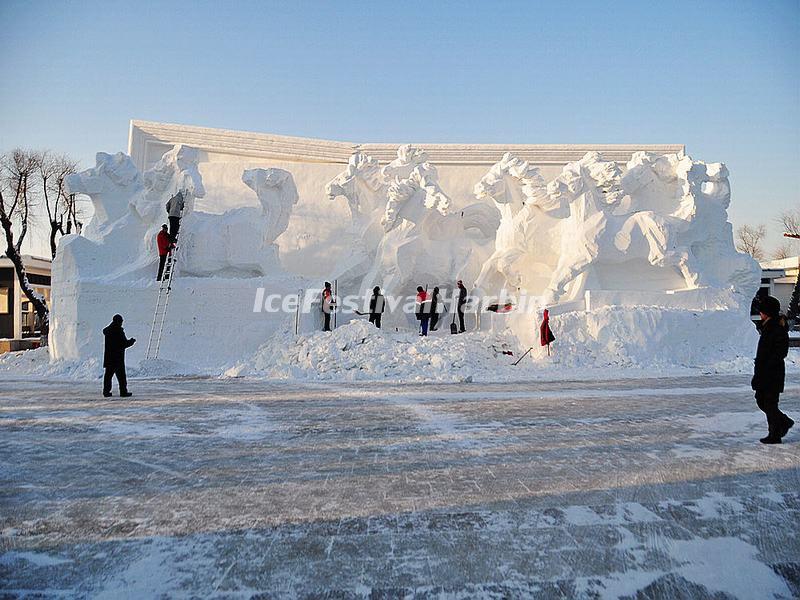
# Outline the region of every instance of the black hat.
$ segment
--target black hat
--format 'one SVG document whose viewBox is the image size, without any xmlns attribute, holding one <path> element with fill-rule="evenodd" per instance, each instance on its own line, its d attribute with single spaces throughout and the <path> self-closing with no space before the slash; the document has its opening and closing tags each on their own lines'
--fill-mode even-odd
<svg viewBox="0 0 800 600">
<path fill-rule="evenodd" d="M 759 311 L 771 318 L 777 317 L 780 312 L 780 301 L 776 298 L 772 296 L 765 296 L 759 300 Z"/>
<path fill-rule="evenodd" d="M 123 317 L 119 314 L 115 314 L 112 319 L 112 322 L 115 323 L 121 324 L 123 321 Z"/>
</svg>

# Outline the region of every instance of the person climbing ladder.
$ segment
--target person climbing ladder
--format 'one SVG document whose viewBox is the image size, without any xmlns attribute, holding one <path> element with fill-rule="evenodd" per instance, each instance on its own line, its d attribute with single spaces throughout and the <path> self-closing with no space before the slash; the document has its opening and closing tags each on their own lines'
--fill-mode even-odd
<svg viewBox="0 0 800 600">
<path fill-rule="evenodd" d="M 173 247 L 173 243 L 168 233 L 168 226 L 163 223 L 161 231 L 159 231 L 156 238 L 159 257 L 159 264 L 157 276 L 157 281 L 161 281 L 164 271 L 165 264 L 169 253 Z"/>
<path fill-rule="evenodd" d="M 170 198 L 166 204 L 166 209 L 170 226 L 169 236 L 172 242 L 176 244 L 180 226 L 180 221 L 185 205 L 185 200 L 183 191 L 179 191 Z"/>
</svg>

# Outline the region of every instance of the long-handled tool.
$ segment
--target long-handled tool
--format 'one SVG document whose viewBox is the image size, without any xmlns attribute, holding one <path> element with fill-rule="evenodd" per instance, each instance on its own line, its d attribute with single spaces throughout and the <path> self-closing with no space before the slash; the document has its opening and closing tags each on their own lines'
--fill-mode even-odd
<svg viewBox="0 0 800 600">
<path fill-rule="evenodd" d="M 530 353 L 533 348 L 534 347 L 530 347 L 517 361 L 511 364 L 515 366 L 520 363 L 525 356 L 529 353 Z"/>
</svg>

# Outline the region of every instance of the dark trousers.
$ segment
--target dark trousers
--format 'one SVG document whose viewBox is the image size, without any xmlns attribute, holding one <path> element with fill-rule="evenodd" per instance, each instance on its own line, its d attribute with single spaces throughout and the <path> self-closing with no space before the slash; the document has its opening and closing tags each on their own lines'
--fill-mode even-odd
<svg viewBox="0 0 800 600">
<path fill-rule="evenodd" d="M 420 319 L 421 335 L 423 336 L 427 336 L 428 332 L 429 318 L 428 316 L 424 316 Z"/>
<path fill-rule="evenodd" d="M 166 254 L 164 255 L 160 255 L 159 258 L 159 264 L 157 277 L 157 281 L 161 281 L 166 261 L 168 255 Z"/>
<path fill-rule="evenodd" d="M 461 332 L 465 332 L 464 314 L 463 305 L 459 305 L 457 309 L 458 318 L 459 322 L 459 331 Z"/>
<path fill-rule="evenodd" d="M 105 367 L 105 371 L 103 383 L 103 393 L 106 394 L 111 393 L 113 376 L 116 376 L 120 393 L 127 393 L 127 382 L 125 366 L 126 365 L 122 364 L 111 367 Z"/>
<path fill-rule="evenodd" d="M 324 324 L 323 331 L 331 331 L 330 323 L 331 319 L 331 314 L 328 312 L 323 312 L 324 318 Z"/>
<path fill-rule="evenodd" d="M 179 232 L 180 224 L 180 217 L 168 216 L 169 224 L 169 233 L 171 241 L 174 243 L 177 241 L 177 237 Z"/>
<path fill-rule="evenodd" d="M 369 322 L 374 324 L 377 328 L 381 328 L 381 322 L 382 314 L 378 313 L 370 313 L 369 318 Z"/>
<path fill-rule="evenodd" d="M 757 390 L 755 393 L 755 399 L 760 410 L 765 413 L 768 422 L 769 436 L 780 438 L 784 427 L 789 423 L 789 417 L 782 412 L 779 408 L 779 393 Z"/>
<path fill-rule="evenodd" d="M 430 317 L 430 329 L 435 332 L 438 322 L 439 318 L 439 314 L 435 312 L 433 312 Z"/>
</svg>

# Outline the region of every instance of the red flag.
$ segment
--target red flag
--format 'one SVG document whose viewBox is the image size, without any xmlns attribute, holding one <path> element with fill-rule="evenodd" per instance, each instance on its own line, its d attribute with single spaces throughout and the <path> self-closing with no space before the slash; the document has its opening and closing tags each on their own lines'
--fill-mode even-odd
<svg viewBox="0 0 800 600">
<path fill-rule="evenodd" d="M 550 346 L 548 345 L 556 339 L 552 332 L 549 325 L 549 312 L 546 308 L 543 313 L 543 320 L 540 326 L 540 344 L 543 346 Z"/>
</svg>

